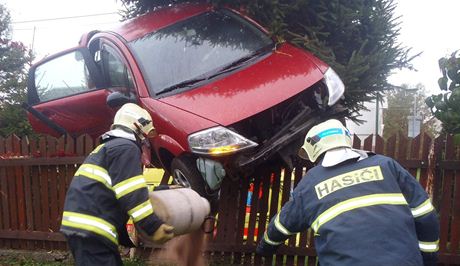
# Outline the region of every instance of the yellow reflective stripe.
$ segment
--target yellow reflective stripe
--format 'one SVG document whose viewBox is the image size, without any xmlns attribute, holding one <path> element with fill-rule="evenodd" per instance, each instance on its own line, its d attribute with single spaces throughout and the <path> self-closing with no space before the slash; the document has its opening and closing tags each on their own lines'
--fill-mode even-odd
<svg viewBox="0 0 460 266">
<path fill-rule="evenodd" d="M 133 222 L 137 222 L 143 219 L 149 215 L 153 213 L 153 208 L 150 201 L 148 200 L 141 204 L 140 204 L 127 212 L 132 218 L 135 221 Z"/>
<path fill-rule="evenodd" d="M 101 144 L 97 146 L 90 154 L 95 154 L 99 152 L 99 150 L 106 144 Z"/>
<path fill-rule="evenodd" d="M 108 174 L 107 170 L 99 166 L 91 164 L 82 164 L 78 169 L 74 176 L 77 176 L 82 175 L 102 183 L 108 187 L 110 189 L 112 189 L 112 182 L 110 177 Z"/>
<path fill-rule="evenodd" d="M 81 229 L 95 233 L 105 237 L 112 241 L 114 243 L 118 245 L 118 235 L 116 230 L 114 226 L 106 221 L 100 218 L 89 215 L 71 212 L 64 211 L 63 216 L 62 225 L 79 229 Z"/>
<path fill-rule="evenodd" d="M 283 226 L 279 220 L 279 213 L 278 213 L 275 218 L 274 223 L 276 229 L 285 235 L 292 235 L 296 233 L 293 233 L 288 230 Z"/>
<path fill-rule="evenodd" d="M 266 231 L 264 234 L 264 241 L 269 244 L 274 246 L 282 244 L 284 242 L 278 242 L 270 240 Z"/>
<path fill-rule="evenodd" d="M 380 205 L 408 205 L 404 197 L 401 193 L 392 193 L 390 194 L 373 194 L 365 196 L 353 198 L 342 202 L 335 205 L 325 211 L 318 216 L 312 224 L 312 229 L 317 233 L 320 227 L 327 222 L 331 220 L 337 216 L 341 214 L 355 209 L 369 206 Z"/>
<path fill-rule="evenodd" d="M 418 206 L 414 208 L 411 209 L 412 214 L 414 217 L 415 218 L 422 216 L 434 210 L 434 208 L 432 204 L 431 203 L 430 199 L 427 199 L 427 200 Z"/>
<path fill-rule="evenodd" d="M 437 252 L 439 249 L 439 240 L 432 242 L 425 242 L 419 241 L 419 247 L 422 252 Z"/>
<path fill-rule="evenodd" d="M 115 185 L 113 188 L 115 192 L 117 199 L 118 199 L 133 191 L 138 189 L 141 188 L 147 187 L 145 179 L 143 175 L 139 175 L 128 179 Z"/>
</svg>

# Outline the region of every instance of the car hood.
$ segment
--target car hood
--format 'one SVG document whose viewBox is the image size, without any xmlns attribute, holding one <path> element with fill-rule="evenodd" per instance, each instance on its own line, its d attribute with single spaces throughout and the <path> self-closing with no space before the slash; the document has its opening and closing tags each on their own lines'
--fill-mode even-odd
<svg viewBox="0 0 460 266">
<path fill-rule="evenodd" d="M 218 80 L 200 87 L 171 96 L 160 99 L 160 101 L 202 117 L 222 125 L 227 126 L 259 113 L 293 96 L 306 89 L 323 78 L 323 74 L 318 67 L 324 68 L 323 63 L 304 51 L 289 44 L 285 44 L 260 61 Z"/>
</svg>

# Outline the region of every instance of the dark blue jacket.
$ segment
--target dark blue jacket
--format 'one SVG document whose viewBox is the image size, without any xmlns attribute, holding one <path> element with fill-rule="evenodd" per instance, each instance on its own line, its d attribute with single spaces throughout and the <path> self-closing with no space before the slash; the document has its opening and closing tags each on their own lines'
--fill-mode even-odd
<svg viewBox="0 0 460 266">
<path fill-rule="evenodd" d="M 294 190 L 291 198 L 271 221 L 263 238 L 258 247 L 258 253 L 267 255 L 272 253 L 291 235 L 311 228 L 315 233 L 315 246 L 321 266 L 328 265 L 424 265 L 436 264 L 439 234 L 439 225 L 436 213 L 427 194 L 414 177 L 410 174 L 394 160 L 384 156 L 371 154 L 368 158 L 359 161 L 353 159 L 332 167 L 323 167 L 319 165 L 310 170 Z"/>
<path fill-rule="evenodd" d="M 148 235 L 152 235 L 163 222 L 153 213 L 153 209 L 149 199 L 147 186 L 143 174 L 141 162 L 141 150 L 136 142 L 123 138 L 111 137 L 104 140 L 103 144 L 99 145 L 85 160 L 75 174 L 66 195 L 63 217 L 60 231 L 67 236 L 77 235 L 96 239 L 116 250 L 118 245 L 132 246 L 126 228 L 126 222 L 131 217 L 137 227 L 143 229 Z"/>
</svg>

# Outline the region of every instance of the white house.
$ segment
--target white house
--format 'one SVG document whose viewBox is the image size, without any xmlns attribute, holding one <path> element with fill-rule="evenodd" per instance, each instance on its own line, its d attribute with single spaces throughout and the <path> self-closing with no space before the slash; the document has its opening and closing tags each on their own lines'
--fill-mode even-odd
<svg viewBox="0 0 460 266">
<path fill-rule="evenodd" d="M 358 118 L 365 121 L 363 124 L 357 124 L 351 121 L 352 120 L 347 120 L 347 128 L 350 130 L 351 134 L 356 134 L 359 138 L 363 140 L 371 134 L 377 134 L 381 136 L 383 135 L 383 110 L 388 107 L 385 101 L 383 103 L 374 101 L 372 102 L 367 102 L 364 104 L 369 111 L 364 111 L 364 110 L 360 112 L 361 114 Z"/>
</svg>

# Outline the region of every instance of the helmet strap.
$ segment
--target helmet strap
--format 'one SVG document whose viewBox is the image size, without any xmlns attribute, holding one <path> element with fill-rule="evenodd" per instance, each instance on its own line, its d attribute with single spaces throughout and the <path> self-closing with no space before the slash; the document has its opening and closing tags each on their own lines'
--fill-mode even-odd
<svg viewBox="0 0 460 266">
<path fill-rule="evenodd" d="M 144 133 L 140 126 L 136 123 L 133 123 L 137 130 L 136 129 L 136 133 L 139 137 L 142 136 L 145 138 L 143 139 L 147 139 L 147 137 L 148 137 L 146 133 Z"/>
</svg>

